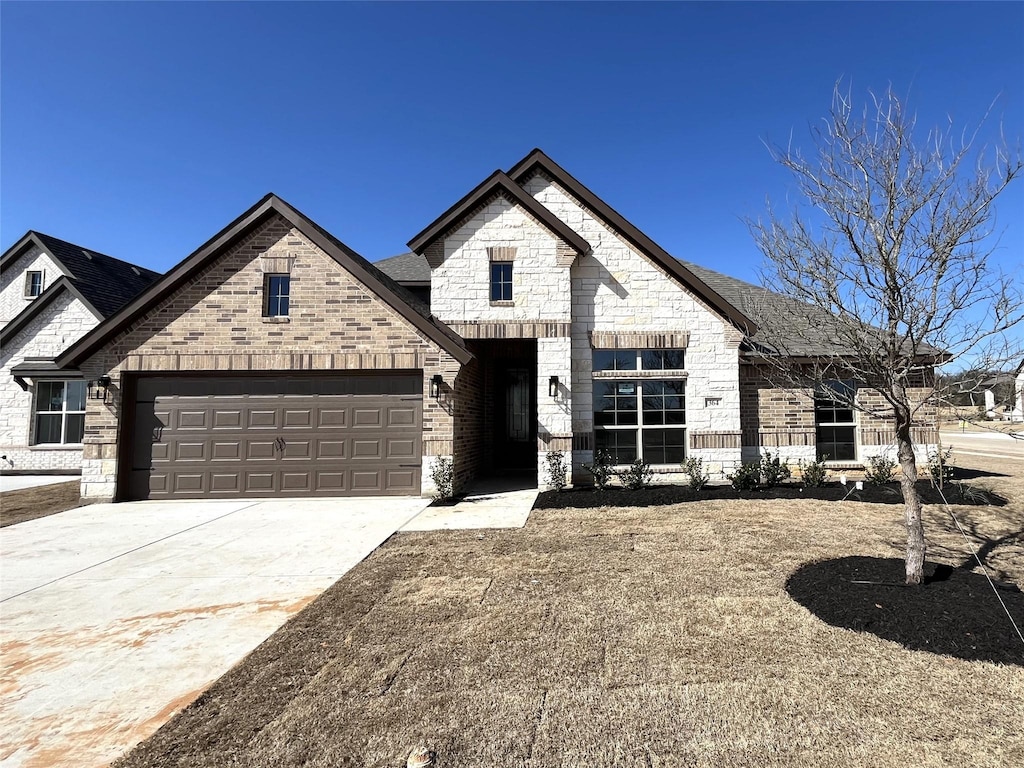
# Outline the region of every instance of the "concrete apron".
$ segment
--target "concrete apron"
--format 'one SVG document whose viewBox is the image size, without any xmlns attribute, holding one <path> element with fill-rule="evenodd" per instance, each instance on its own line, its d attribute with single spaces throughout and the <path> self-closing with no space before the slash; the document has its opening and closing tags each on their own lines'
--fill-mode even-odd
<svg viewBox="0 0 1024 768">
<path fill-rule="evenodd" d="M 396 531 L 423 510 L 429 499 L 390 498 L 99 504 L 0 529 L 0 649 L 3 669 L 0 675 L 0 762 L 4 767 L 71 766 L 78 768 L 105 765 L 145 738 Z"/>
<path fill-rule="evenodd" d="M 417 531 L 504 528 L 524 528 L 539 491 L 537 487 L 523 488 L 521 480 L 484 479 L 473 483 L 463 497 L 455 504 L 431 506 L 404 526 L 401 531 Z"/>
</svg>

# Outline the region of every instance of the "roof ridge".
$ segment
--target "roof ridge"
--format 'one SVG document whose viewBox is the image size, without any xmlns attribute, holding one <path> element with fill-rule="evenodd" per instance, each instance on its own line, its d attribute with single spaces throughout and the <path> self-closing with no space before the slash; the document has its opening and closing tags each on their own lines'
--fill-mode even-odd
<svg viewBox="0 0 1024 768">
<path fill-rule="evenodd" d="M 123 259 L 118 258 L 92 248 L 85 247 L 67 240 L 35 230 L 27 231 L 44 241 L 48 240 L 57 242 L 67 247 L 81 250 L 85 254 L 91 254 L 141 271 L 159 277 L 162 273 Z M 52 249 L 47 248 L 51 251 L 51 256 L 61 262 L 62 260 L 58 253 L 52 253 Z"/>
</svg>

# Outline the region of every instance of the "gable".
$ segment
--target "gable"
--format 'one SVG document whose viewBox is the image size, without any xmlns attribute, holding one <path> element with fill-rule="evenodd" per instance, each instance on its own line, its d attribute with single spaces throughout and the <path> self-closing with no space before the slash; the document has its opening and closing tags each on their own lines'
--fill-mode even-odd
<svg viewBox="0 0 1024 768">
<path fill-rule="evenodd" d="M 34 243 L 29 243 L 20 253 L 9 260 L 0 276 L 0 324 L 7 323 L 18 315 L 33 301 L 25 297 L 25 287 L 26 271 L 43 271 L 43 290 L 49 287 L 63 275 L 61 268 L 44 250 Z"/>
<path fill-rule="evenodd" d="M 754 333 L 757 325 L 738 308 L 731 304 L 606 203 L 552 160 L 539 149 L 535 149 L 509 170 L 508 174 L 517 184 L 530 185 L 539 176 L 549 183 L 553 181 L 560 190 L 575 201 L 578 207 L 604 223 L 610 231 L 627 242 L 671 279 L 679 283 L 717 313 L 746 333 Z"/>
<path fill-rule="evenodd" d="M 200 354 L 214 356 L 240 356 L 250 368 L 253 356 L 279 356 L 290 361 L 279 367 L 292 368 L 291 355 L 314 351 L 377 354 L 392 348 L 410 353 L 436 351 L 438 346 L 425 338 L 410 323 L 281 215 L 271 214 L 178 289 L 154 303 L 141 318 L 103 350 L 104 355 L 115 360 L 158 355 Z M 264 317 L 264 278 L 267 273 L 290 275 L 290 310 L 286 317 Z M 145 369 L 144 361 L 128 367 Z"/>
<path fill-rule="evenodd" d="M 247 283 L 236 285 L 220 262 L 228 253 L 237 260 L 239 244 L 248 244 L 248 263 L 260 255 L 260 248 L 266 248 L 268 244 L 250 242 L 254 234 L 270 222 L 279 229 L 293 234 L 294 243 L 285 238 L 283 249 L 311 247 L 324 259 L 329 269 L 346 271 L 375 300 L 386 305 L 422 336 L 448 352 L 460 362 L 466 362 L 472 357 L 459 336 L 429 316 L 429 311 L 393 281 L 364 259 L 281 199 L 269 194 L 175 267 L 152 286 L 61 356 L 57 363 L 64 365 L 76 365 L 159 310 L 170 311 L 169 297 L 202 281 L 209 293 L 218 283 L 231 282 L 229 291 L 237 290 L 247 308 L 252 299 L 252 286 Z M 320 290 L 324 308 L 341 301 L 328 295 L 339 287 L 322 278 L 317 287 L 310 276 L 307 284 L 310 291 Z M 232 312 L 248 317 L 253 312 L 262 313 L 262 300 L 247 310 L 232 301 Z M 202 298 L 198 294 L 179 299 L 177 309 L 184 312 Z M 299 318 L 314 326 L 327 322 L 322 315 Z M 229 317 L 218 317 L 217 321 L 223 325 L 231 322 Z M 285 331 L 277 329 L 273 338 L 284 338 Z M 239 346 L 244 346 L 244 338 L 235 333 Z M 252 280 L 251 270 L 246 270 L 247 280 Z M 220 310 L 207 304 L 206 310 Z M 228 292 L 221 297 L 236 295 Z"/>
</svg>

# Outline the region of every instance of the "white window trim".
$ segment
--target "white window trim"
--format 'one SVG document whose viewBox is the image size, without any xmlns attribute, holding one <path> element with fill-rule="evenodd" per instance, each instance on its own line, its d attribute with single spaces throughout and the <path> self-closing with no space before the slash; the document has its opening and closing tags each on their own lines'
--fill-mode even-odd
<svg viewBox="0 0 1024 768">
<path fill-rule="evenodd" d="M 86 409 L 78 410 L 68 410 L 68 384 L 79 381 L 78 379 L 46 379 L 36 381 L 31 413 L 32 424 L 31 422 L 32 441 L 31 448 L 81 447 L 83 442 L 66 442 L 67 424 L 67 416 L 72 415 L 86 415 Z M 63 397 L 60 410 L 38 410 L 39 385 L 45 383 L 63 383 Z M 39 415 L 61 415 L 61 428 L 60 441 L 48 443 L 37 441 L 37 424 Z M 86 390 L 85 395 L 87 400 L 88 394 Z"/>
</svg>

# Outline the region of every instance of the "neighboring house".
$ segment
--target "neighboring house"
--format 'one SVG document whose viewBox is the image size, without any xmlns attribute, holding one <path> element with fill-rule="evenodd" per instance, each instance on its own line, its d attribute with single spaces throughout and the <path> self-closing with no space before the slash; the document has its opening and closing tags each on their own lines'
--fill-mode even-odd
<svg viewBox="0 0 1024 768">
<path fill-rule="evenodd" d="M 1011 419 L 1015 422 L 1024 422 L 1024 359 L 1016 370 L 1014 390 L 1015 390 L 1014 405 Z"/>
<path fill-rule="evenodd" d="M 53 359 L 154 280 L 159 274 L 47 235 L 30 231 L 0 257 L 0 446 L 0 471 L 7 473 L 30 472 L 78 472 L 81 465 L 87 383 L 75 369 L 58 370 Z"/>
<path fill-rule="evenodd" d="M 764 290 L 675 259 L 537 149 L 507 172 L 496 171 L 409 242 L 413 252 L 372 265 L 281 199 L 270 194 L 58 358 L 58 366 L 77 366 L 91 380 L 110 377 L 109 392 L 87 403 L 83 495 L 94 498 L 132 498 L 429 493 L 438 458 L 452 458 L 458 486 L 492 471 L 541 473 L 550 450 L 566 453 L 574 482 L 586 482 L 584 466 L 602 448 L 620 465 L 641 457 L 671 478 L 685 457 L 700 456 L 717 478 L 768 449 L 794 461 L 824 453 L 850 467 L 893 443 L 891 425 L 814 396 L 814 391 L 774 389 L 747 352 L 758 331 L 747 308 L 764 299 Z M 934 443 L 934 425 L 926 424 L 915 435 L 924 444 Z M 871 406 L 879 396 L 864 389 L 856 397 Z"/>
</svg>

